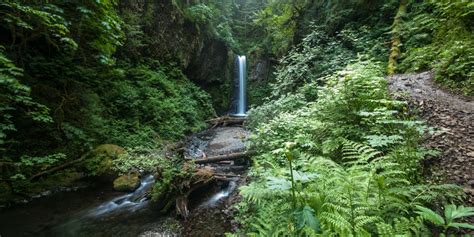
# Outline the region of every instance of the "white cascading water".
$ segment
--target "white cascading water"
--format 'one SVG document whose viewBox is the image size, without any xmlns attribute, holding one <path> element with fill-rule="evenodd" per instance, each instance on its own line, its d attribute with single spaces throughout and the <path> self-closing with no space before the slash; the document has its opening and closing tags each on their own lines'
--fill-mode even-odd
<svg viewBox="0 0 474 237">
<path fill-rule="evenodd" d="M 239 66 L 238 77 L 239 81 L 238 96 L 237 113 L 234 115 L 239 116 L 246 116 L 246 64 L 246 56 L 238 56 L 238 68 Z"/>
<path fill-rule="evenodd" d="M 236 189 L 237 185 L 236 181 L 230 181 L 227 187 L 219 192 L 215 194 L 208 200 L 202 204 L 201 205 L 201 206 L 206 207 L 214 207 L 218 205 L 220 200 L 227 197 Z"/>
<path fill-rule="evenodd" d="M 125 194 L 105 203 L 93 209 L 89 212 L 89 216 L 97 216 L 117 210 L 122 209 L 131 208 L 129 209 L 134 210 L 142 205 L 146 203 L 147 199 L 143 197 L 143 193 L 150 189 L 153 184 L 155 180 L 153 175 L 149 175 L 141 180 L 141 184 L 133 193 Z M 141 198 L 138 201 L 137 198 Z"/>
</svg>

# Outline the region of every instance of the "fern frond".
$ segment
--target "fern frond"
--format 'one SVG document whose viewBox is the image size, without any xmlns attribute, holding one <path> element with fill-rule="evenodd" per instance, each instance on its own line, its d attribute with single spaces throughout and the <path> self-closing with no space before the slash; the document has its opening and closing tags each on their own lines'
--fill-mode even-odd
<svg viewBox="0 0 474 237">
<path fill-rule="evenodd" d="M 351 231 L 352 227 L 351 223 L 338 213 L 334 213 L 324 212 L 325 213 L 321 213 L 321 220 L 328 223 L 329 224 L 336 230 L 339 232 Z"/>
</svg>

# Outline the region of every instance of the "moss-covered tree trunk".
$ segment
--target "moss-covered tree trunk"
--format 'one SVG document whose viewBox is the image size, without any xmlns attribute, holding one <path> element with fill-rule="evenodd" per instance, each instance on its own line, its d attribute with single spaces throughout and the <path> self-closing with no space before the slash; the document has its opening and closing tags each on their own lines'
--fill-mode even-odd
<svg viewBox="0 0 474 237">
<path fill-rule="evenodd" d="M 389 75 L 391 75 L 395 73 L 397 66 L 397 60 L 400 56 L 400 47 L 402 43 L 401 40 L 401 31 L 402 19 L 403 15 L 405 15 L 408 2 L 408 0 L 400 0 L 400 4 L 392 26 L 391 35 L 392 33 L 391 43 L 391 47 L 388 65 L 387 71 Z"/>
</svg>

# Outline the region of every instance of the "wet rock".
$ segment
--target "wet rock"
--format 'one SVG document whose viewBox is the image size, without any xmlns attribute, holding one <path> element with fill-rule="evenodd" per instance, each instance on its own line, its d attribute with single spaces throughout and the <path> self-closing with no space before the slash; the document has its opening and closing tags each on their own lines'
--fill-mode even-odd
<svg viewBox="0 0 474 237">
<path fill-rule="evenodd" d="M 129 192 L 133 191 L 139 187 L 140 183 L 140 175 L 137 173 L 133 173 L 129 174 L 126 174 L 121 176 L 114 180 L 113 184 L 113 188 L 118 191 L 125 192 Z"/>
<path fill-rule="evenodd" d="M 251 71 L 250 69 L 248 78 L 250 82 L 255 81 L 257 81 L 266 80 L 268 76 L 270 73 L 271 65 L 270 60 L 266 59 L 260 59 L 255 62 L 255 63 L 250 65 Z"/>
</svg>

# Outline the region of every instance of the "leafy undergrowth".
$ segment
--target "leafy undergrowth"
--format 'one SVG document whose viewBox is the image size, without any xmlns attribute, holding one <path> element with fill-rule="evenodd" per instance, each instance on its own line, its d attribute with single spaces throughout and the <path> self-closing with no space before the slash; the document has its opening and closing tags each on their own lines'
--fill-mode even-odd
<svg viewBox="0 0 474 237">
<path fill-rule="evenodd" d="M 0 3 L 0 84 L 0 205 L 18 196 L 23 199 L 33 193 L 68 183 L 75 177 L 77 172 L 95 175 L 109 168 L 111 162 L 94 157 L 83 163 L 72 163 L 100 144 L 113 144 L 128 148 L 139 147 L 158 149 L 167 141 L 175 141 L 190 133 L 198 131 L 206 126 L 204 120 L 215 114 L 209 94 L 191 82 L 184 74 L 178 60 L 166 60 L 158 54 L 142 54 L 142 49 L 156 48 L 149 37 L 157 38 L 142 25 L 152 25 L 152 18 L 143 17 L 143 23 L 121 11 L 132 4 L 121 4 L 119 12 L 118 1 L 93 1 L 69 2 L 57 0 L 44 2 L 7 0 Z M 122 170 L 131 165 L 124 162 Z"/>
<path fill-rule="evenodd" d="M 470 96 L 474 95 L 474 73 L 473 69 L 474 65 L 474 42 L 472 24 L 474 17 L 474 3 L 471 1 L 424 1 L 417 3 L 411 3 L 408 14 L 404 16 L 405 20 L 403 24 L 402 34 L 405 52 L 403 53 L 399 71 L 403 72 L 410 71 L 421 71 L 431 69 L 435 70 L 435 79 L 440 83 L 454 90 Z"/>
<path fill-rule="evenodd" d="M 308 100 L 300 104 L 290 103 L 276 106 L 277 111 L 272 111 L 273 118 L 269 119 L 259 107 L 249 112 L 253 127 L 252 148 L 257 151 L 250 174 L 254 179 L 249 185 L 242 187 L 240 191 L 244 199 L 239 205 L 240 214 L 238 218 L 243 227 L 241 231 L 250 236 L 396 236 L 427 236 L 433 233 L 456 233 L 458 228 L 474 228 L 467 224 L 447 226 L 447 222 L 437 221 L 439 228 L 431 225 L 433 213 L 429 213 L 428 208 L 438 208 L 449 203 L 461 202 L 461 189 L 454 185 L 431 185 L 423 182 L 421 162 L 425 156 L 437 153 L 420 147 L 423 135 L 432 131 L 424 122 L 415 120 L 409 112 L 405 102 L 394 100 L 389 97 L 381 66 L 372 61 L 359 61 L 332 75 L 324 78 L 325 86 L 319 86 L 315 83 L 305 84 L 299 91 L 311 92 L 317 100 Z M 258 123 L 260 116 L 268 119 Z M 281 103 L 280 99 L 268 103 Z M 303 96 L 300 92 L 293 97 Z M 471 211 L 464 215 L 473 215 Z M 446 206 L 452 210 L 454 206 Z"/>
</svg>

